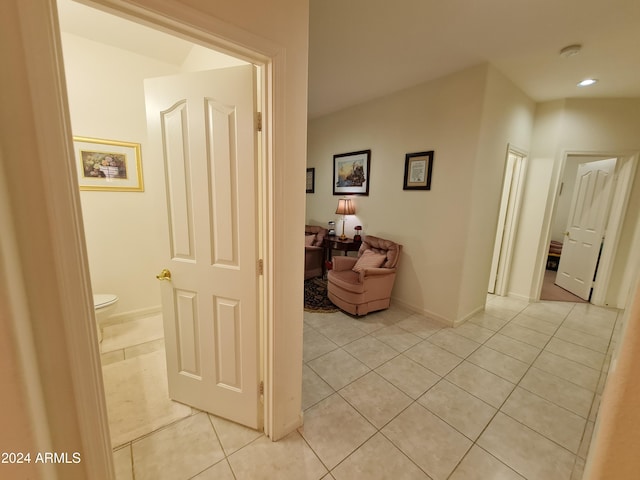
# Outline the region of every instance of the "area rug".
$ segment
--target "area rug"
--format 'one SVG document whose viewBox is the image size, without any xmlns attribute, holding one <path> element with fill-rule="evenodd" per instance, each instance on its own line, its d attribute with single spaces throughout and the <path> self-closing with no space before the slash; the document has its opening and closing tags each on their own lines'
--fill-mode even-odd
<svg viewBox="0 0 640 480">
<path fill-rule="evenodd" d="M 313 278 L 304 281 L 304 310 L 311 312 L 327 312 L 325 313 L 335 312 L 339 310 L 327 297 L 327 281 L 320 278 Z"/>
</svg>

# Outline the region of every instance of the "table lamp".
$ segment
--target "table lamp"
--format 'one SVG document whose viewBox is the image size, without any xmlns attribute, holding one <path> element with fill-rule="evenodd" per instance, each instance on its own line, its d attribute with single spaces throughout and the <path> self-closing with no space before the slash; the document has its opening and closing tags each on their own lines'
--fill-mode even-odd
<svg viewBox="0 0 640 480">
<path fill-rule="evenodd" d="M 346 198 L 347 199 L 340 199 L 335 213 L 338 214 L 343 215 L 342 226 L 342 233 L 339 238 L 343 241 L 346 237 L 344 232 L 346 215 L 355 215 L 355 207 L 350 199 Z"/>
</svg>

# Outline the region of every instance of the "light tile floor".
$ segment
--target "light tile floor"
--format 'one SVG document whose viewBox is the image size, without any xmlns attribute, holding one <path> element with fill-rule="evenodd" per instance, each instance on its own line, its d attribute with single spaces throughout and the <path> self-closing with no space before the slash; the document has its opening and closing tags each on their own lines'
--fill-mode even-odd
<svg viewBox="0 0 640 480">
<path fill-rule="evenodd" d="M 118 479 L 349 479 L 431 479 L 470 480 L 479 479 L 576 480 L 581 478 L 600 399 L 619 329 L 616 322 L 620 312 L 582 304 L 547 302 L 530 304 L 510 298 L 489 296 L 486 309 L 458 328 L 445 328 L 431 320 L 395 307 L 357 319 L 338 312 L 329 314 L 304 312 L 303 427 L 275 444 L 260 433 L 198 411 L 127 442 L 113 451 Z M 145 350 L 145 341 L 134 350 L 122 349 L 122 360 L 111 352 L 103 354 L 104 369 L 137 355 L 148 357 L 163 346 L 154 337 Z"/>
</svg>

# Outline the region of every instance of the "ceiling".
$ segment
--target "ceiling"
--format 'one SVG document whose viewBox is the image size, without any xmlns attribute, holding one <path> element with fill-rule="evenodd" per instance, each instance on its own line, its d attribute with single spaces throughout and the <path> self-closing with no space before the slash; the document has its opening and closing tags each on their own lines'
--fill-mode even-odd
<svg viewBox="0 0 640 480">
<path fill-rule="evenodd" d="M 309 118 L 326 114 L 488 61 L 517 85 L 534 101 L 543 101 L 571 97 L 640 97 L 640 0 L 396 0 L 310 0 L 309 79 Z M 61 28 L 65 31 L 141 53 L 163 61 L 179 64 L 189 52 L 189 43 L 134 24 L 122 26 L 123 21 L 66 0 L 59 0 Z M 567 59 L 558 54 L 562 48 L 572 44 L 582 44 L 582 52 Z M 598 78 L 599 82 L 591 87 L 576 87 L 577 82 L 588 77 Z"/>
</svg>

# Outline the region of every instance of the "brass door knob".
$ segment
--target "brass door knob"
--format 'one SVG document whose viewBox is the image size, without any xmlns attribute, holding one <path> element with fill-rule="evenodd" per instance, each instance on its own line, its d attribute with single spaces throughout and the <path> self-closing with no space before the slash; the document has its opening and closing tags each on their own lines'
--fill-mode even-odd
<svg viewBox="0 0 640 480">
<path fill-rule="evenodd" d="M 164 269 L 159 273 L 161 274 L 156 275 L 156 278 L 159 280 L 166 280 L 170 281 L 171 279 L 171 273 L 168 269 Z"/>
<path fill-rule="evenodd" d="M 564 235 L 568 237 L 570 236 L 570 232 L 569 231 L 565 231 L 564 234 Z"/>
</svg>

